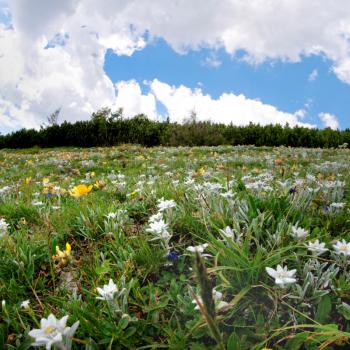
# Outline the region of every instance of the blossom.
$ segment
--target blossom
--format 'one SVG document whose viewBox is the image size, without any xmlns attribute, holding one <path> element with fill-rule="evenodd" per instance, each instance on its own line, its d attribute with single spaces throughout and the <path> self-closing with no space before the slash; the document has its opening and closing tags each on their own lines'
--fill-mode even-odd
<svg viewBox="0 0 350 350">
<path fill-rule="evenodd" d="M 199 254 L 203 253 L 206 248 L 208 247 L 208 244 L 206 243 L 204 244 L 203 244 L 195 246 L 190 246 L 185 249 L 188 251 L 194 253 L 198 252 Z"/>
<path fill-rule="evenodd" d="M 169 209 L 175 207 L 176 207 L 176 202 L 173 200 L 164 200 L 164 198 L 161 198 L 158 202 L 157 209 L 158 207 L 159 212 L 166 211 L 164 210 Z"/>
<path fill-rule="evenodd" d="M 9 225 L 5 220 L 6 219 L 1 218 L 0 221 L 0 238 L 4 236 L 7 232 Z"/>
<path fill-rule="evenodd" d="M 163 237 L 167 237 L 170 235 L 168 231 L 167 232 L 168 226 L 169 225 L 165 223 L 163 219 L 159 220 L 150 222 L 149 227 L 146 231 L 157 235 Z"/>
<path fill-rule="evenodd" d="M 299 239 L 304 239 L 309 234 L 307 230 L 304 229 L 297 226 L 297 225 L 293 225 L 295 226 L 292 226 L 292 230 L 291 234 L 294 238 Z"/>
<path fill-rule="evenodd" d="M 110 279 L 108 285 L 105 285 L 101 288 L 98 287 L 97 290 L 100 296 L 95 298 L 97 299 L 109 301 L 113 300 L 115 293 L 119 292 L 118 291 L 118 289 L 116 285 L 113 281 L 114 280 Z"/>
<path fill-rule="evenodd" d="M 93 186 L 92 185 L 88 186 L 87 186 L 84 184 L 79 184 L 81 185 L 74 186 L 73 189 L 69 190 L 70 195 L 77 198 L 85 195 L 91 191 Z"/>
<path fill-rule="evenodd" d="M 25 309 L 29 308 L 30 300 L 27 300 L 23 301 L 20 305 L 20 307 Z"/>
<path fill-rule="evenodd" d="M 223 296 L 223 294 L 214 288 L 212 292 L 213 297 L 216 308 L 219 310 L 227 306 L 228 304 L 228 303 L 222 300 Z M 196 299 L 193 299 L 191 303 L 196 304 L 195 310 L 200 310 L 199 304 L 198 303 Z M 201 297 L 197 296 L 198 301 L 202 304 L 203 304 Z"/>
<path fill-rule="evenodd" d="M 35 343 L 30 344 L 35 347 L 40 346 L 45 346 L 46 350 L 50 350 L 53 345 L 60 349 L 68 349 L 71 339 L 76 331 L 79 325 L 79 321 L 75 322 L 71 327 L 66 327 L 68 316 L 58 319 L 52 314 L 50 314 L 47 319 L 43 318 L 40 322 L 40 328 L 31 330 L 28 334 L 35 339 Z"/>
<path fill-rule="evenodd" d="M 236 243 L 241 243 L 241 240 L 243 235 L 242 233 L 236 236 L 235 232 L 233 230 L 230 226 L 226 226 L 225 228 L 220 230 L 221 233 L 226 237 L 232 239 L 232 240 L 238 242 Z"/>
<path fill-rule="evenodd" d="M 159 212 L 153 215 L 149 218 L 149 223 L 150 223 L 162 220 L 163 218 L 163 216 L 161 212 Z"/>
<path fill-rule="evenodd" d="M 325 243 L 320 243 L 318 239 L 313 242 L 308 242 L 308 246 L 307 244 L 308 250 L 309 250 L 317 255 L 320 255 L 329 250 L 326 248 L 325 247 Z"/>
<path fill-rule="evenodd" d="M 276 271 L 272 268 L 268 267 L 266 267 L 266 271 L 269 275 L 275 279 L 275 283 L 283 288 L 285 287 L 285 285 L 294 283 L 297 281 L 294 277 L 296 271 L 295 269 L 288 271 L 288 270 L 287 266 L 283 267 L 281 265 L 277 265 Z"/>
<path fill-rule="evenodd" d="M 337 254 L 342 254 L 346 256 L 350 256 L 350 243 L 347 243 L 344 239 L 341 241 L 337 241 L 333 246 L 334 249 Z"/>
<path fill-rule="evenodd" d="M 52 256 L 53 261 L 54 260 L 58 260 L 58 266 L 61 265 L 65 265 L 68 258 L 69 259 L 71 255 L 71 246 L 67 241 L 66 245 L 66 249 L 63 251 L 61 251 L 59 246 L 56 246 L 56 255 Z"/>
</svg>

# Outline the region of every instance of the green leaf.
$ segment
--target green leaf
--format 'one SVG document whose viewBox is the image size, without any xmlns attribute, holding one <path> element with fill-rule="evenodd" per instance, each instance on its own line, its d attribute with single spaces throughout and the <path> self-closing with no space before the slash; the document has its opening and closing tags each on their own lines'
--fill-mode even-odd
<svg viewBox="0 0 350 350">
<path fill-rule="evenodd" d="M 328 295 L 323 296 L 323 297 L 318 305 L 317 310 L 315 317 L 315 320 L 318 322 L 323 324 L 326 323 L 329 318 L 332 307 L 331 299 L 329 295 Z"/>
</svg>

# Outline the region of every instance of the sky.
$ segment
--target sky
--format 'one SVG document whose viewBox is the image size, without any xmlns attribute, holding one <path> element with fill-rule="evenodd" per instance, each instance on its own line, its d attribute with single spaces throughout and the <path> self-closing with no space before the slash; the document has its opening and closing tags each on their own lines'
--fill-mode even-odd
<svg viewBox="0 0 350 350">
<path fill-rule="evenodd" d="M 142 112 L 155 121 L 169 117 L 171 121 L 182 122 L 194 111 L 198 119 L 244 126 L 251 123 L 284 125 L 339 129 L 350 128 L 350 2 L 346 0 L 205 0 L 146 0 L 141 2 L 136 0 L 30 0 L 0 0 L 0 133 L 6 133 L 23 128 L 38 128 L 47 122 L 47 117 L 60 107 L 59 121 L 87 120 L 93 112 L 105 106 L 116 110 L 121 107 L 126 119 Z"/>
</svg>

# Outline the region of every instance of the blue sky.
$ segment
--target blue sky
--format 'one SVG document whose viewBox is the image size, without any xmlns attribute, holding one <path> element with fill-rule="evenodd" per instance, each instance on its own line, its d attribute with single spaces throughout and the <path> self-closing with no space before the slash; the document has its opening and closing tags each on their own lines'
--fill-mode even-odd
<svg viewBox="0 0 350 350">
<path fill-rule="evenodd" d="M 98 2 L 79 0 L 31 0 L 0 0 L 0 133 L 23 128 L 39 128 L 56 109 L 61 108 L 60 120 L 76 121 L 89 119 L 92 112 L 107 106 L 113 109 L 123 108 L 125 118 L 143 113 L 154 119 L 161 119 L 168 115 L 172 121 L 181 122 L 195 109 L 199 120 L 246 125 L 250 122 L 263 124 L 276 123 L 313 127 L 350 128 L 350 39 L 350 4 L 348 0 L 286 0 L 282 2 L 227 0 L 207 0 L 204 7 L 201 0 L 155 0 L 145 5 L 136 0 Z"/>
<path fill-rule="evenodd" d="M 250 99 L 259 99 L 265 103 L 273 105 L 281 110 L 292 113 L 297 110 L 304 108 L 307 112 L 303 120 L 322 127 L 322 123 L 317 116 L 324 111 L 337 116 L 341 129 L 350 128 L 350 85 L 339 80 L 332 71 L 332 64 L 326 57 L 313 55 L 308 57 L 303 57 L 299 63 L 282 62 L 277 60 L 255 65 L 250 64 L 241 59 L 239 53 L 235 56 L 229 55 L 222 49 L 213 51 L 209 49 L 192 50 L 184 54 L 176 53 L 163 39 L 157 39 L 145 48 L 136 52 L 131 56 L 118 56 L 111 50 L 107 51 L 104 67 L 107 74 L 113 82 L 135 79 L 145 93 L 150 89 L 142 82 L 157 79 L 176 86 L 183 85 L 193 88 L 200 87 L 205 94 L 209 94 L 214 98 L 218 98 L 223 92 L 231 92 L 235 94 L 243 94 Z M 214 57 L 219 63 L 214 67 L 206 63 L 206 58 Z M 309 79 L 313 71 L 317 71 L 317 75 L 313 80 Z"/>
</svg>

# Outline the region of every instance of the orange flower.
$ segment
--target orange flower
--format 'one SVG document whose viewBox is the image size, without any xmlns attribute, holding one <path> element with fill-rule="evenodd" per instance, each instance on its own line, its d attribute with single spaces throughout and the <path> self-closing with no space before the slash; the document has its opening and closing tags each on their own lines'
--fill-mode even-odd
<svg viewBox="0 0 350 350">
<path fill-rule="evenodd" d="M 70 195 L 77 198 L 85 195 L 91 191 L 93 186 L 92 185 L 88 186 L 84 185 L 86 184 L 81 184 L 74 187 L 72 188 L 74 189 L 69 190 Z"/>
</svg>

